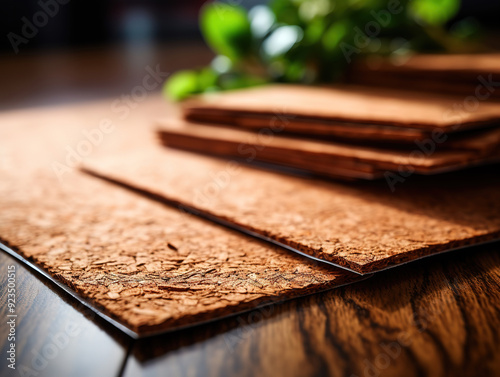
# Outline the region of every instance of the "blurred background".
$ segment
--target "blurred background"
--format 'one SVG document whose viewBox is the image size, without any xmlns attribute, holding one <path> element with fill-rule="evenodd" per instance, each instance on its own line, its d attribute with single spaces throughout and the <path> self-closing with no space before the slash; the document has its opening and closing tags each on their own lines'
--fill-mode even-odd
<svg viewBox="0 0 500 377">
<path fill-rule="evenodd" d="M 210 62 L 214 54 L 205 46 L 198 28 L 198 11 L 205 1 L 197 0 L 169 1 L 155 0 L 90 0 L 86 1 L 68 0 L 3 0 L 4 11 L 0 13 L 0 26 L 2 33 L 0 48 L 0 110 L 29 106 L 36 106 L 114 96 L 129 91 L 135 85 L 140 84 L 146 66 L 155 67 L 159 64 L 162 71 L 173 72 L 179 69 L 203 66 Z M 478 20 L 492 44 L 499 44 L 500 26 L 498 19 L 500 12 L 500 0 L 463 0 L 457 19 L 472 15 Z M 258 4 L 267 3 L 261 0 L 232 0 L 228 3 L 237 4 L 249 9 Z M 41 26 L 31 30 L 27 24 L 31 21 Z M 42 9 L 46 15 L 40 15 Z"/>
</svg>

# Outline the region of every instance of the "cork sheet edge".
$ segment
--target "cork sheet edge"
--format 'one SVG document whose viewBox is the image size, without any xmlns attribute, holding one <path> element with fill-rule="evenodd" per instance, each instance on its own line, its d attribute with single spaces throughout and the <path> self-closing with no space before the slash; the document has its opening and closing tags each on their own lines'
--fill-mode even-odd
<svg viewBox="0 0 500 377">
<path fill-rule="evenodd" d="M 356 274 L 360 276 L 370 277 L 375 273 L 384 271 L 426 258 L 468 248 L 470 248 L 500 241 L 500 233 L 494 234 L 484 240 L 477 241 L 477 242 L 460 246 L 453 248 L 437 251 L 408 260 L 393 264 L 386 265 L 385 267 L 370 271 L 355 270 L 343 265 L 315 257 L 289 245 L 246 228 L 228 220 L 226 220 L 213 214 L 170 198 L 160 195 L 148 190 L 114 178 L 104 175 L 97 171 L 95 171 L 88 167 L 81 167 L 80 170 L 84 173 L 94 177 L 119 186 L 149 198 L 153 200 L 172 207 L 179 208 L 191 214 L 247 235 L 281 247 L 310 259 L 324 263 Z"/>
<path fill-rule="evenodd" d="M 88 300 L 84 298 L 65 284 L 57 279 L 35 263 L 25 259 L 21 252 L 18 252 L 12 249 L 5 240 L 0 239 L 0 253 L 4 252 L 15 259 L 31 272 L 34 272 L 37 277 L 49 282 L 57 287 L 58 290 L 63 292 L 92 312 L 101 318 L 101 319 L 135 340 L 162 335 L 196 326 L 198 326 L 233 317 L 277 303 L 305 297 L 330 290 L 335 289 L 363 281 L 373 276 L 373 274 L 358 275 L 357 279 L 333 286 L 328 286 L 323 289 L 319 289 L 313 292 L 303 293 L 296 296 L 285 296 L 277 299 L 270 297 L 266 301 L 258 302 L 254 305 L 241 310 L 228 313 L 227 315 L 219 316 L 213 318 L 171 328 L 165 329 L 155 330 L 148 332 L 136 332 L 106 313 L 106 310 L 98 307 L 92 300 Z M 308 255 L 302 254 L 308 257 Z M 322 260 L 316 259 L 322 262 Z"/>
</svg>

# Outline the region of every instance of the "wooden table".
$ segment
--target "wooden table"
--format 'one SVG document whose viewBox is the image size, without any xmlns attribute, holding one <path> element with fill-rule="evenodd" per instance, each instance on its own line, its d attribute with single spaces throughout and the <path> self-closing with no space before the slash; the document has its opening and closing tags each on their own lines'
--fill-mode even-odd
<svg viewBox="0 0 500 377">
<path fill-rule="evenodd" d="M 1 316 L 0 336 L 3 341 L 0 375 L 5 376 L 199 376 L 384 376 L 453 376 L 464 375 L 491 376 L 500 374 L 500 242 L 441 255 L 378 274 L 365 281 L 327 292 L 255 310 L 238 316 L 144 340 L 133 340 L 102 320 L 67 294 L 22 265 L 4 252 L 0 252 Z M 7 369 L 8 332 L 7 317 L 7 267 L 15 264 L 17 272 L 17 371 Z M 12 88 L 11 96 L 5 95 L 3 106 L 7 107 L 32 86 L 35 91 L 40 90 L 36 80 L 30 81 L 23 87 L 14 74 L 7 87 Z M 14 59 L 0 63 L 5 79 L 11 72 L 26 73 L 31 63 Z M 82 85 L 86 82 L 79 74 L 82 70 L 77 68 L 82 59 L 71 58 L 74 64 L 67 77 L 79 77 Z M 90 57 L 82 61 L 95 69 L 104 60 Z M 165 58 L 170 67 L 186 64 L 178 55 L 163 54 L 178 57 L 172 61 Z M 17 106 L 44 102 L 26 96 L 26 102 L 16 102 Z M 192 60 L 189 49 L 184 48 L 190 64 L 204 64 L 199 60 Z M 103 77 L 92 73 L 86 77 Z M 41 81 L 48 76 L 40 74 Z M 116 76 L 117 83 L 124 78 Z"/>
<path fill-rule="evenodd" d="M 17 367 L 23 366 L 24 375 L 49 376 L 263 376 L 455 376 L 491 376 L 500 374 L 500 242 L 430 258 L 378 274 L 365 281 L 323 293 L 262 308 L 234 317 L 153 338 L 135 341 L 122 334 L 52 284 L 44 281 L 4 252 L 0 253 L 1 286 L 6 287 L 7 265 L 16 265 L 18 298 Z M 6 290 L 2 289 L 1 303 L 2 317 L 6 318 Z M 11 374 L 2 358 L 2 376 L 18 375 L 20 369 Z M 0 331 L 1 339 L 6 339 L 8 330 L 4 319 Z"/>
</svg>

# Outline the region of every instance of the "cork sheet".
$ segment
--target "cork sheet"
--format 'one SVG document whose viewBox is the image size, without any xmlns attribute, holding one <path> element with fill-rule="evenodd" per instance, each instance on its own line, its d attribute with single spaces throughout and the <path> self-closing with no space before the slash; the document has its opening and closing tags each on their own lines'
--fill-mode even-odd
<svg viewBox="0 0 500 377">
<path fill-rule="evenodd" d="M 485 54 L 417 54 L 409 57 L 402 61 L 397 61 L 389 59 L 373 57 L 358 61 L 354 63 L 352 72 L 358 74 L 364 71 L 387 74 L 396 74 L 404 73 L 417 78 L 444 79 L 457 82 L 469 79 L 475 80 L 480 75 L 496 75 L 500 74 L 500 53 L 487 53 Z"/>
<path fill-rule="evenodd" d="M 339 158 L 335 164 L 320 159 L 312 160 L 309 156 L 298 153 L 287 153 L 287 150 L 269 147 L 269 143 L 273 141 L 275 137 L 264 137 L 263 140 L 256 134 L 239 130 L 217 127 L 213 125 L 200 125 L 196 123 L 188 124 L 184 121 L 175 118 L 158 121 L 158 133 L 159 141 L 165 146 L 212 155 L 238 159 L 245 162 L 245 157 L 254 157 L 255 161 L 260 161 L 282 166 L 292 167 L 314 174 L 335 179 L 373 179 L 380 178 L 383 173 L 372 165 L 347 158 Z M 253 155 L 242 155 L 239 151 L 248 149 Z"/>
<path fill-rule="evenodd" d="M 164 198 L 171 203 L 181 203 L 232 224 L 264 236 L 308 254 L 337 264 L 361 273 L 373 272 L 437 252 L 498 238 L 500 234 L 500 179 L 497 173 L 498 167 L 427 177 L 407 175 L 392 183 L 394 192 L 386 181 L 358 183 L 336 183 L 292 177 L 264 171 L 241 165 L 236 161 L 223 161 L 163 147 L 156 140 L 140 138 L 142 131 L 138 128 L 129 130 L 128 138 L 132 140 L 125 149 L 110 155 L 95 156 L 83 164 L 87 171 L 105 178 L 109 178 Z"/>
<path fill-rule="evenodd" d="M 238 90 L 222 93 L 209 93 L 186 101 L 183 105 L 184 116 L 189 120 L 201 122 L 215 122 L 231 124 L 243 128 L 261 129 L 265 127 L 274 131 L 338 137 L 352 139 L 411 141 L 428 137 L 436 130 L 451 133 L 498 124 L 500 117 L 500 107 L 488 102 L 479 101 L 472 111 L 459 111 L 464 97 L 450 96 L 385 89 L 355 86 L 311 87 L 275 84 L 262 87 Z"/>
<path fill-rule="evenodd" d="M 242 158 L 242 151 L 250 150 L 255 152 L 253 157 L 258 160 L 300 168 L 331 177 L 341 176 L 355 178 L 372 179 L 382 177 L 384 171 L 405 167 L 421 174 L 429 174 L 460 169 L 472 164 L 486 163 L 500 159 L 500 129 L 488 130 L 479 135 L 456 140 L 446 140 L 434 147 L 435 151 L 427 156 L 421 153 L 421 158 L 415 158 L 411 153 L 413 149 L 389 147 L 374 147 L 316 140 L 291 138 L 282 135 L 253 133 L 248 131 L 219 127 L 209 124 L 190 123 L 176 118 L 170 118 L 158 122 L 160 140 L 166 146 L 233 158 Z"/>
<path fill-rule="evenodd" d="M 415 90 L 449 93 L 454 95 L 471 96 L 483 99 L 500 99 L 500 54 L 495 53 L 487 54 L 445 55 L 419 54 L 403 59 L 397 60 L 371 57 L 364 60 L 360 60 L 353 64 L 348 75 L 348 81 L 352 83 L 374 85 L 385 87 L 402 88 L 406 87 Z"/>
<path fill-rule="evenodd" d="M 0 168 L 0 240 L 71 288 L 105 313 L 141 335 L 154 333 L 217 318 L 278 300 L 295 297 L 359 280 L 359 276 L 297 255 L 285 250 L 226 229 L 93 178 L 74 169 L 70 172 L 53 170 L 55 163 L 65 164 L 70 149 L 76 150 L 86 137 L 83 132 L 92 133 L 97 138 L 96 128 L 104 117 L 109 116 L 110 102 L 56 108 L 36 109 L 0 114 L 1 163 Z M 165 101 L 156 97 L 147 101 L 124 121 L 117 121 L 113 132 L 105 134 L 91 153 L 109 153 L 116 148 L 121 148 L 130 127 L 136 127 L 147 134 L 152 119 L 165 111 Z"/>
<path fill-rule="evenodd" d="M 195 122 L 221 124 L 242 129 L 259 130 L 266 128 L 288 134 L 311 137 L 332 139 L 370 141 L 409 143 L 416 139 L 421 140 L 432 136 L 430 131 L 409 127 L 396 127 L 383 125 L 341 122 L 325 119 L 313 119 L 286 113 L 284 110 L 276 110 L 275 114 L 263 114 L 240 111 L 232 111 L 224 109 L 212 109 L 192 106 L 186 101 L 183 115 L 185 119 Z"/>
</svg>

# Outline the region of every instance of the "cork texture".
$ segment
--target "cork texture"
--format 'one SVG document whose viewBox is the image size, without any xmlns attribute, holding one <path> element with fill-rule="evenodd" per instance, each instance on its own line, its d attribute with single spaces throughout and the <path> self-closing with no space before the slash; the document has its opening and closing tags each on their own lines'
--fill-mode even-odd
<svg viewBox="0 0 500 377">
<path fill-rule="evenodd" d="M 65 163 L 69 147 L 76 150 L 84 137 L 82 130 L 91 133 L 104 117 L 110 116 L 110 102 L 83 105 L 9 112 L 0 115 L 0 136 L 2 151 L 0 170 L 0 240 L 5 243 L 67 285 L 107 314 L 142 335 L 214 319 L 281 299 L 295 297 L 359 280 L 357 275 L 301 257 L 291 252 L 231 231 L 83 174 L 76 169 L 61 175 L 55 174 L 53 162 Z M 165 111 L 165 101 L 156 97 L 145 102 L 124 121 L 116 121 L 114 131 L 108 134 L 92 149 L 92 154 L 107 153 L 125 147 L 122 143 L 132 135 L 149 134 L 148 124 L 152 124 L 152 119 Z"/>
<path fill-rule="evenodd" d="M 388 60 L 382 59 L 378 65 L 380 68 L 385 67 L 389 68 L 393 71 L 414 71 L 423 72 L 431 74 L 434 72 L 440 72 L 454 78 L 458 81 L 464 75 L 472 75 L 494 73 L 500 73 L 500 53 L 469 54 L 418 54 L 411 56 L 404 62 L 396 62 L 397 64 L 392 63 Z"/>
<path fill-rule="evenodd" d="M 472 164 L 500 160 L 500 129 L 483 131 L 478 135 L 463 137 L 438 144 L 434 147 L 434 153 L 427 155 L 421 153 L 421 158 L 412 157 L 412 149 L 391 146 L 373 147 L 336 142 L 293 138 L 278 134 L 258 133 L 215 126 L 215 125 L 191 123 L 173 117 L 159 122 L 159 136 L 162 143 L 167 146 L 233 158 L 241 157 L 243 151 L 250 149 L 255 152 L 255 159 L 267 162 L 284 164 L 292 167 L 296 167 L 326 176 L 335 177 L 340 176 L 356 178 L 373 179 L 382 177 L 385 170 L 396 170 L 401 167 L 410 168 L 418 173 L 429 174 L 446 170 L 450 171 L 460 169 Z"/>
<path fill-rule="evenodd" d="M 404 173 L 394 185 L 394 193 L 385 180 L 365 183 L 336 183 L 285 176 L 244 166 L 235 161 L 225 161 L 161 147 L 154 139 L 141 139 L 139 135 L 142 131 L 138 128 L 128 133 L 129 142 L 126 148 L 111 155 L 94 156 L 85 162 L 84 168 L 95 174 L 116 180 L 165 198 L 171 202 L 184 204 L 292 247 L 310 255 L 365 273 L 376 271 L 438 252 L 498 238 L 500 234 L 500 179 L 497 173 L 498 165 L 485 169 L 460 172 L 439 176 L 419 177 Z"/>
<path fill-rule="evenodd" d="M 184 102 L 184 112 L 187 119 L 202 120 L 213 114 L 245 118 L 252 114 L 252 119 L 262 119 L 256 127 L 278 124 L 285 130 L 293 131 L 294 122 L 309 124 L 311 129 L 318 121 L 323 129 L 334 121 L 336 127 L 349 131 L 364 129 L 372 130 L 370 136 L 382 132 L 378 127 L 373 131 L 373 126 L 383 127 L 382 131 L 390 127 L 391 132 L 411 132 L 415 129 L 430 131 L 437 129 L 450 132 L 498 124 L 500 117 L 500 108 L 493 103 L 479 101 L 473 111 L 456 111 L 456 107 L 465 99 L 459 97 L 434 94 L 348 85 L 332 87 L 317 87 L 275 84 L 256 88 L 238 90 L 222 93 L 206 94 Z M 302 128 L 300 132 L 306 132 L 307 128 Z"/>
<path fill-rule="evenodd" d="M 226 109 L 214 109 L 206 107 L 196 106 L 201 102 L 185 102 L 184 107 L 184 117 L 192 122 L 222 124 L 236 128 L 254 130 L 258 131 L 264 128 L 277 129 L 283 133 L 302 136 L 348 140 L 361 141 L 390 141 L 400 143 L 410 143 L 417 139 L 422 140 L 432 136 L 431 132 L 421 129 L 409 127 L 396 127 L 385 125 L 354 123 L 350 123 L 326 119 L 314 119 L 287 113 L 283 109 L 277 110 L 275 114 L 261 114 L 242 111 L 233 111 Z"/>
<path fill-rule="evenodd" d="M 438 92 L 464 96 L 464 100 L 469 95 L 483 99 L 500 100 L 500 92 L 498 88 L 500 84 L 500 54 L 496 53 L 488 54 L 444 55 L 435 55 L 417 54 L 402 60 L 398 60 L 372 57 L 354 62 L 347 76 L 348 82 L 366 85 L 375 85 L 381 87 L 406 88 L 431 92 Z"/>
</svg>

